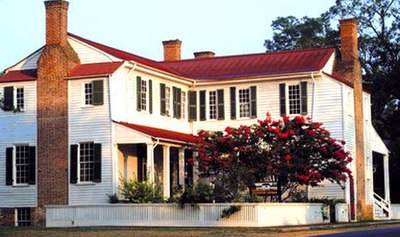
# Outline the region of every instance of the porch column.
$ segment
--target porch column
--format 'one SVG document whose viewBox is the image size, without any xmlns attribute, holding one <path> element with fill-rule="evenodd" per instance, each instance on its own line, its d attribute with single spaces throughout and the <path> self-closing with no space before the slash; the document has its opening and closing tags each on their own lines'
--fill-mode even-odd
<svg viewBox="0 0 400 237">
<path fill-rule="evenodd" d="M 390 175 L 389 166 L 389 160 L 388 155 L 384 155 L 383 157 L 384 175 L 384 192 L 385 196 L 384 197 L 385 201 L 389 201 L 390 203 L 390 182 L 389 173 Z"/>
<path fill-rule="evenodd" d="M 182 187 L 183 189 L 185 186 L 185 163 L 184 150 L 185 149 L 181 148 L 179 150 L 178 163 L 179 161 L 179 183 Z"/>
<path fill-rule="evenodd" d="M 155 174 L 154 157 L 154 152 L 153 143 L 148 143 L 150 144 L 146 144 L 147 148 L 147 164 L 148 180 L 150 183 L 154 183 Z"/>
<path fill-rule="evenodd" d="M 194 159 L 198 157 L 198 153 L 197 151 L 193 151 L 193 160 L 195 160 L 193 166 L 193 181 L 194 185 L 199 179 L 199 165 L 197 159 Z"/>
<path fill-rule="evenodd" d="M 170 197 L 170 146 L 166 145 L 163 145 L 163 185 L 163 189 L 164 197 L 166 197 L 166 198 Z"/>
</svg>

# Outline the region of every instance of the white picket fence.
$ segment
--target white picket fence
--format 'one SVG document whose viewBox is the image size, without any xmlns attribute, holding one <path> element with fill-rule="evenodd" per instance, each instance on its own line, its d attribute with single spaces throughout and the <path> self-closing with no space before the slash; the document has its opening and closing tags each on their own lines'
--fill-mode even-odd
<svg viewBox="0 0 400 237">
<path fill-rule="evenodd" d="M 222 204 L 217 203 L 215 204 L 198 204 L 198 207 L 187 206 L 183 209 L 175 204 L 118 204 L 98 205 L 76 206 L 46 206 L 46 227 L 67 227 L 90 226 L 156 226 L 204 227 L 256 227 L 316 224 L 330 221 L 323 216 L 323 205 L 318 203 L 256 203 Z M 221 218 L 222 211 L 232 205 L 241 205 L 241 210 L 227 218 Z"/>
</svg>

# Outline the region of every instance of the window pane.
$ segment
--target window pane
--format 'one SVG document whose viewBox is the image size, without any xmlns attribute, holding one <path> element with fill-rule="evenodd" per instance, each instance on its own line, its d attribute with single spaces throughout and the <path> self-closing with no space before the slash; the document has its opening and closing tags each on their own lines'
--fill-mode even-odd
<svg viewBox="0 0 400 237">
<path fill-rule="evenodd" d="M 85 105 L 92 105 L 93 103 L 93 84 L 91 83 L 86 83 L 85 86 Z"/>
<path fill-rule="evenodd" d="M 24 88 L 17 88 L 16 99 L 16 105 L 17 109 L 23 110 L 24 108 Z"/>
<path fill-rule="evenodd" d="M 184 120 L 185 116 L 186 100 L 186 94 L 185 92 L 181 92 L 181 98 L 182 102 L 180 103 L 182 103 L 181 110 L 181 116 Z"/>
<path fill-rule="evenodd" d="M 82 182 L 93 181 L 93 177 L 94 149 L 94 143 L 90 142 L 86 143 L 80 143 L 80 181 Z"/>
<path fill-rule="evenodd" d="M 166 94 L 165 98 L 166 106 L 166 115 L 169 115 L 170 113 L 170 92 L 171 94 L 170 89 L 170 87 L 166 87 Z"/>
<path fill-rule="evenodd" d="M 147 106 L 146 107 L 147 103 L 147 81 L 143 80 L 141 80 L 141 108 L 142 110 L 146 110 Z"/>
<path fill-rule="evenodd" d="M 300 99 L 300 85 L 291 85 L 288 87 L 289 91 L 289 113 L 292 114 L 299 114 L 301 113 L 300 108 L 301 108 Z"/>
<path fill-rule="evenodd" d="M 216 95 L 216 91 L 210 91 L 209 94 L 209 107 L 210 119 L 217 119 L 217 110 Z"/>
<path fill-rule="evenodd" d="M 240 117 L 250 117 L 250 93 L 249 89 L 240 89 L 239 92 L 239 113 Z"/>
<path fill-rule="evenodd" d="M 15 165 L 16 172 L 15 176 L 16 180 L 16 184 L 26 184 L 28 183 L 29 175 L 29 147 L 27 146 L 16 146 L 16 150 Z"/>
<path fill-rule="evenodd" d="M 17 226 L 29 226 L 31 225 L 31 221 L 30 208 L 18 208 L 17 211 Z"/>
</svg>

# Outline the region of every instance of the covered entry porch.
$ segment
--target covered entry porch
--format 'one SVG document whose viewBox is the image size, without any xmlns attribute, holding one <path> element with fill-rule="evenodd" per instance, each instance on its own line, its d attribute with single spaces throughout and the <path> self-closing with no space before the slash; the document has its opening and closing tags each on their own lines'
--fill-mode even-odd
<svg viewBox="0 0 400 237">
<path fill-rule="evenodd" d="M 136 179 L 140 181 L 146 180 L 158 186 L 163 192 L 165 198 L 172 196 L 175 190 L 184 186 L 193 184 L 193 180 L 196 179 L 192 160 L 193 156 L 192 146 L 195 141 L 195 137 L 190 134 L 186 134 L 139 125 L 119 122 L 114 124 L 116 134 L 114 147 L 115 153 L 113 157 L 116 157 L 115 161 L 115 181 L 114 183 L 117 195 L 121 179 L 125 178 Z"/>
</svg>

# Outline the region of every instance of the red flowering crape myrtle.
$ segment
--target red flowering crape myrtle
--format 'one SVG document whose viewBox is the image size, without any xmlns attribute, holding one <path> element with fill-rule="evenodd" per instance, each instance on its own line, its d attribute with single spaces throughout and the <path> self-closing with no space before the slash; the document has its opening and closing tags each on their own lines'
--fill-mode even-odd
<svg viewBox="0 0 400 237">
<path fill-rule="evenodd" d="M 322 127 L 322 123 L 313 122 L 309 119 L 299 116 L 292 118 L 285 116 L 280 120 L 273 121 L 268 113 L 266 119 L 250 126 L 243 125 L 238 128 L 227 127 L 224 132 L 217 132 L 199 131 L 198 147 L 199 153 L 197 158 L 201 174 L 206 177 L 211 177 L 226 172 L 231 172 L 237 170 L 245 170 L 245 174 L 241 178 L 243 183 L 250 188 L 256 182 L 261 182 L 272 176 L 278 177 L 282 185 L 294 184 L 315 186 L 322 181 L 326 179 L 343 186 L 347 178 L 351 176 L 351 172 L 347 166 L 352 160 L 350 154 L 344 150 L 345 141 L 339 141 L 331 137 L 329 131 Z"/>
</svg>

